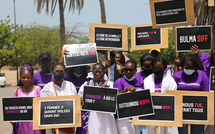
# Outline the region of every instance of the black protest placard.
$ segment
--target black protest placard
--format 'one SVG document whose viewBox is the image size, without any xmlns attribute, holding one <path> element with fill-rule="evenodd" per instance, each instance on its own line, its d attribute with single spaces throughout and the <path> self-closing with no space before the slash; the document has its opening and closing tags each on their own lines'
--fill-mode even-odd
<svg viewBox="0 0 215 134">
<path fill-rule="evenodd" d="M 214 67 L 215 66 L 211 67 L 210 72 L 210 91 L 214 91 L 215 89 L 215 71 Z"/>
<path fill-rule="evenodd" d="M 182 52 L 191 51 L 191 47 L 194 45 L 196 45 L 198 46 L 200 50 L 211 50 L 211 39 L 212 41 L 211 34 L 211 30 L 212 30 L 211 26 L 198 26 L 196 27 L 180 27 L 176 28 L 176 35 L 177 47 L 176 47 L 178 52 Z"/>
<path fill-rule="evenodd" d="M 67 67 L 71 67 L 87 65 L 94 63 L 97 63 L 98 61 L 97 53 L 96 48 L 96 47 L 95 43 L 91 43 L 87 44 L 76 44 L 64 45 L 63 50 L 69 51 L 69 55 L 65 55 L 64 58 L 64 62 L 66 66 Z"/>
<path fill-rule="evenodd" d="M 208 121 L 208 96 L 191 95 L 183 95 L 183 121 Z"/>
<path fill-rule="evenodd" d="M 136 91 L 133 95 L 133 93 L 128 93 L 118 94 L 117 97 L 117 111 L 118 117 L 119 119 L 135 117 L 140 116 L 146 116 L 154 114 L 154 110 L 152 105 L 152 101 L 150 92 L 147 88 L 147 90 Z"/>
<path fill-rule="evenodd" d="M 116 97 L 118 90 L 115 88 L 104 88 L 88 86 L 85 86 L 84 89 L 84 96 L 83 94 L 84 105 L 82 106 L 82 110 L 89 111 L 96 111 L 100 112 L 115 113 L 116 111 Z"/>
<path fill-rule="evenodd" d="M 117 28 L 101 27 L 95 27 L 95 36 L 94 34 L 95 39 L 94 40 L 96 44 L 97 48 L 106 48 L 121 49 L 123 48 L 122 33 L 123 35 L 122 31 L 122 28 Z"/>
<path fill-rule="evenodd" d="M 161 33 L 161 29 L 153 29 L 152 26 L 143 26 L 141 27 L 135 27 L 135 46 L 140 46 L 155 45 L 160 45 L 161 43 L 161 38 L 162 40 Z"/>
<path fill-rule="evenodd" d="M 10 98 L 2 98 L 3 115 L 3 121 L 32 121 L 33 117 L 33 109 L 32 111 L 33 99 L 35 97 L 14 97 Z"/>
<path fill-rule="evenodd" d="M 173 121 L 174 123 L 175 119 L 175 96 L 165 95 L 152 95 L 153 105 L 154 110 L 155 114 L 154 115 L 139 117 L 139 120 L 145 120 L 162 121 Z"/>
<path fill-rule="evenodd" d="M 154 2 L 154 9 L 156 25 L 161 25 L 172 24 L 183 23 L 187 22 L 186 9 L 185 0 L 168 0 L 166 1 L 162 1 Z"/>
<path fill-rule="evenodd" d="M 39 126 L 43 126 L 60 125 L 73 125 L 75 121 L 75 115 L 74 117 L 75 111 L 75 100 L 53 100 L 47 101 L 43 100 L 45 101 L 40 101 L 39 112 L 40 112 L 39 117 Z"/>
</svg>

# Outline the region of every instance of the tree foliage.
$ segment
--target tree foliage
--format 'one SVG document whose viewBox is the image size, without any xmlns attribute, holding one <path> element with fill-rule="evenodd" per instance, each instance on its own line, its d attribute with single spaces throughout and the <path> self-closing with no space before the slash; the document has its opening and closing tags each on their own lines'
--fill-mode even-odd
<svg viewBox="0 0 215 134">
<path fill-rule="evenodd" d="M 14 53 L 13 48 L 16 38 L 16 36 L 14 32 L 14 26 L 12 25 L 10 25 L 10 20 L 8 16 L 7 19 L 3 20 L 0 20 L 0 69 L 4 66 L 12 62 L 14 57 Z"/>
<path fill-rule="evenodd" d="M 20 66 L 26 61 L 30 62 L 34 65 L 38 64 L 38 58 L 41 53 L 46 52 L 50 53 L 52 57 L 52 62 L 56 64 L 59 60 L 61 55 L 61 49 L 59 46 L 60 44 L 59 27 L 51 27 L 36 25 L 24 26 L 26 27 L 21 26 L 16 28 L 16 34 L 14 31 L 14 26 L 10 24 L 10 20 L 8 17 L 8 19 L 3 21 L 2 19 L 0 22 L 0 70 L 3 66 L 7 65 L 16 66 Z M 70 27 L 68 31 L 66 33 L 67 41 L 66 39 L 66 44 L 84 43 L 88 43 L 89 40 L 87 35 L 79 30 L 79 25 L 75 25 L 75 26 Z"/>
</svg>

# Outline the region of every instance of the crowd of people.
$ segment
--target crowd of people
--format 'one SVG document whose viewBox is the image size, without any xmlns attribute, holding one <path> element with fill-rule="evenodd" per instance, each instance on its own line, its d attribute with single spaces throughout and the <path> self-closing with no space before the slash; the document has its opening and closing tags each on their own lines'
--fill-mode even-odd
<svg viewBox="0 0 215 134">
<path fill-rule="evenodd" d="M 140 71 L 137 73 L 137 63 L 133 60 L 129 60 L 125 61 L 124 55 L 120 52 L 111 51 L 109 60 L 106 60 L 105 64 L 98 63 L 88 66 L 82 66 L 66 68 L 63 62 L 63 56 L 69 52 L 62 50 L 61 60 L 52 67 L 51 64 L 51 56 L 47 53 L 40 54 L 39 59 L 39 64 L 41 68 L 41 71 L 34 74 L 34 71 L 31 63 L 25 62 L 20 71 L 20 87 L 16 89 L 13 94 L 13 97 L 23 97 L 27 96 L 42 97 L 54 96 L 75 95 L 79 95 L 83 98 L 84 86 L 89 85 L 87 86 L 114 88 L 118 88 L 118 93 L 133 92 L 137 90 L 150 89 L 150 93 L 159 92 L 164 93 L 168 90 L 206 91 L 207 93 L 209 90 L 209 75 L 210 68 L 214 63 L 213 59 L 214 51 L 213 48 L 211 57 L 205 53 L 199 54 L 199 49 L 196 45 L 191 48 L 193 54 L 186 54 L 181 60 L 177 57 L 172 68 L 162 56 L 160 49 L 154 49 L 140 57 Z M 70 133 L 83 134 L 155 134 L 155 127 L 149 126 L 141 126 L 133 125 L 131 119 L 125 119 L 119 120 L 116 115 L 108 113 L 102 113 L 93 111 L 87 112 L 82 110 L 82 127 L 71 129 Z M 52 130 L 33 130 L 32 122 L 11 122 L 13 126 L 13 134 L 40 134 L 45 133 L 49 134 L 56 133 Z M 182 125 L 184 126 L 179 128 L 175 127 L 159 127 L 160 134 L 169 134 L 167 133 L 176 134 L 187 134 L 187 125 Z M 214 126 L 191 125 L 191 134 L 202 134 L 207 131 L 208 134 L 214 133 Z M 108 78 L 107 68 L 110 68 L 110 81 Z M 61 130 L 60 133 L 69 133 Z M 83 99 L 82 101 L 82 105 L 84 105 Z"/>
</svg>

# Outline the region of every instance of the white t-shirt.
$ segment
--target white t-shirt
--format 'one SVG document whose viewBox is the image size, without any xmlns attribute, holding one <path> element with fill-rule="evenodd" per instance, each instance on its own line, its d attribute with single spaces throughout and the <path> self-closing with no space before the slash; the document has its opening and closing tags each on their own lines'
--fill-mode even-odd
<svg viewBox="0 0 215 134">
<path fill-rule="evenodd" d="M 59 87 L 59 86 L 55 84 L 55 86 L 57 93 L 58 96 L 73 95 L 77 95 L 77 92 L 75 87 L 74 84 L 68 81 L 63 81 L 61 87 Z M 40 92 L 40 97 L 43 97 L 56 96 L 56 94 L 53 86 L 53 82 L 48 82 L 50 83 L 46 84 Z M 52 134 L 51 129 L 46 129 L 46 134 Z M 60 131 L 59 130 L 59 134 L 66 134 L 64 133 Z"/>
</svg>

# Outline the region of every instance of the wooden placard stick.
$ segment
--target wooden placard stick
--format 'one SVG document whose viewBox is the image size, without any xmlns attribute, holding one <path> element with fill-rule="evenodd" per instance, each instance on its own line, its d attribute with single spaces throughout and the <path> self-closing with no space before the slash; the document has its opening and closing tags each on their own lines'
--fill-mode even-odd
<svg viewBox="0 0 215 134">
<path fill-rule="evenodd" d="M 176 42 L 177 42 L 176 37 L 176 31 L 174 26 L 173 28 L 174 40 L 175 47 L 176 59 L 179 55 L 177 51 L 177 47 Z"/>
<path fill-rule="evenodd" d="M 56 134 L 59 134 L 59 128 L 56 128 L 55 131 Z"/>
<path fill-rule="evenodd" d="M 188 124 L 188 134 L 191 134 L 191 124 Z"/>
<path fill-rule="evenodd" d="M 108 68 L 108 79 L 110 82 L 110 65 Z M 110 60 L 110 50 L 108 50 L 108 60 Z"/>
<path fill-rule="evenodd" d="M 156 134 L 159 134 L 159 128 L 160 127 L 156 126 Z"/>
</svg>

